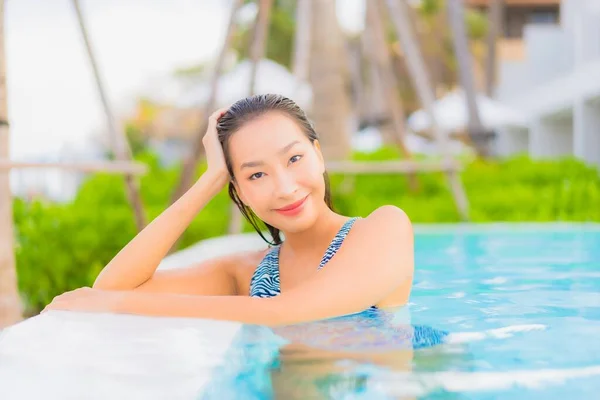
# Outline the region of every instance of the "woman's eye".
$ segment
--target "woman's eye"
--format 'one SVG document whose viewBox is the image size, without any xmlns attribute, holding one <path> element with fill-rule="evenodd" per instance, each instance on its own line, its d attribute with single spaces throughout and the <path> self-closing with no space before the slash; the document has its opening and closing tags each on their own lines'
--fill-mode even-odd
<svg viewBox="0 0 600 400">
<path fill-rule="evenodd" d="M 259 172 L 252 174 L 249 178 L 250 180 L 254 180 L 258 179 L 264 175 L 264 173 L 260 172 Z"/>
<path fill-rule="evenodd" d="M 294 155 L 294 156 L 290 158 L 289 162 L 292 163 L 294 163 L 300 160 L 303 157 L 300 155 Z"/>
</svg>

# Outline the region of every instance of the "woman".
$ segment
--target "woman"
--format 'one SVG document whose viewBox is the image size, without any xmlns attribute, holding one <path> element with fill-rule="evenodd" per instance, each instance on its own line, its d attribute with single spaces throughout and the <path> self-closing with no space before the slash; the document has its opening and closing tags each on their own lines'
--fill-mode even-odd
<svg viewBox="0 0 600 400">
<path fill-rule="evenodd" d="M 363 311 L 404 305 L 409 297 L 413 274 L 413 233 L 409 219 L 403 211 L 393 206 L 380 207 L 365 218 L 348 217 L 335 213 L 332 209 L 325 164 L 317 136 L 305 114 L 293 101 L 278 95 L 259 95 L 240 100 L 227 109 L 218 110 L 210 118 L 204 140 L 208 169 L 189 190 L 142 231 L 110 261 L 97 278 L 92 288 L 82 288 L 56 297 L 46 309 L 55 309 L 123 313 L 158 316 L 189 317 L 237 321 L 245 323 L 278 326 L 331 318 Z M 164 271 L 156 271 L 161 260 L 197 214 L 229 182 L 230 197 L 263 238 L 258 222 L 263 220 L 272 237 L 271 247 L 262 251 L 230 255 L 214 259 L 189 268 Z"/>
</svg>

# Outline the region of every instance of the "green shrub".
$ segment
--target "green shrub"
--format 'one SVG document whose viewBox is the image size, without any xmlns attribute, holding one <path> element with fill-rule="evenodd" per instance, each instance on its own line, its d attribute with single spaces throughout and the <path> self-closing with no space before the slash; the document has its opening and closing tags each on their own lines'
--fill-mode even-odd
<svg viewBox="0 0 600 400">
<path fill-rule="evenodd" d="M 119 176 L 96 174 L 85 181 L 73 201 L 64 205 L 39 201 L 26 202 L 16 198 L 14 205 L 14 217 L 16 229 L 16 250 L 19 284 L 29 313 L 35 313 L 45 306 L 57 294 L 92 283 L 100 270 L 136 233 L 132 212 L 126 200 L 123 179 Z M 467 162 L 461 175 L 469 199 L 471 219 L 475 222 L 502 221 L 600 221 L 600 180 L 597 170 L 573 159 L 546 161 L 533 161 L 523 155 L 499 162 Z M 382 204 L 393 204 L 403 208 L 415 223 L 446 222 L 458 222 L 459 218 L 444 175 L 440 173 L 417 174 L 418 191 L 414 193 L 409 190 L 407 176 L 366 175 L 348 177 L 332 174 L 331 181 L 336 210 L 346 215 L 365 216 Z M 151 171 L 141 179 L 140 188 L 147 217 L 152 220 L 167 207 L 172 190 L 178 179 L 180 171 L 178 167 L 163 168 L 153 154 L 141 153 L 136 157 L 149 165 Z M 179 242 L 180 249 L 203 239 L 226 233 L 230 202 L 225 189 L 199 215 L 188 228 Z M 373 154 L 354 154 L 355 160 L 380 160 L 393 159 L 399 156 L 396 149 L 384 149 Z M 247 223 L 243 229 L 250 232 L 251 228 Z M 204 170 L 202 165 L 197 171 L 198 175 Z"/>
</svg>

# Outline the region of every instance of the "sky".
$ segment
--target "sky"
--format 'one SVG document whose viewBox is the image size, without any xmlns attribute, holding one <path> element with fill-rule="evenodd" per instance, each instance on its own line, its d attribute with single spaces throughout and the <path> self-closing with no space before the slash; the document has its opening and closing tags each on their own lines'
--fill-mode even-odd
<svg viewBox="0 0 600 400">
<path fill-rule="evenodd" d="M 5 14 L 5 42 L 10 131 L 11 136 L 10 149 L 12 159 L 52 159 L 62 152 L 84 152 L 90 148 L 90 138 L 104 131 L 103 111 L 72 6 L 71 0 L 7 0 Z M 80 0 L 81 6 L 109 98 L 118 114 L 128 113 L 137 96 L 150 84 L 167 76 L 176 69 L 197 64 L 215 56 L 222 42 L 230 8 L 231 0 Z M 343 28 L 350 31 L 357 31 L 362 25 L 363 0 L 338 0 L 338 17 Z"/>
</svg>

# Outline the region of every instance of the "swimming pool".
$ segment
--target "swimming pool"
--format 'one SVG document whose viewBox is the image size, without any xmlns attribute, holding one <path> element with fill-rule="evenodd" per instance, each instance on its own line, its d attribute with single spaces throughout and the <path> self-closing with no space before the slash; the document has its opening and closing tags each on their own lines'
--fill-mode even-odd
<svg viewBox="0 0 600 400">
<path fill-rule="evenodd" d="M 575 224 L 530 225 L 514 224 L 506 225 L 460 225 L 416 228 L 416 273 L 410 306 L 384 313 L 366 313 L 275 330 L 224 322 L 56 312 L 45 314 L 6 330 L 0 337 L 0 388 L 3 399 L 42 398 L 247 399 L 292 398 L 373 399 L 404 398 L 433 399 L 537 399 L 594 398 L 600 390 L 600 225 Z"/>
</svg>

